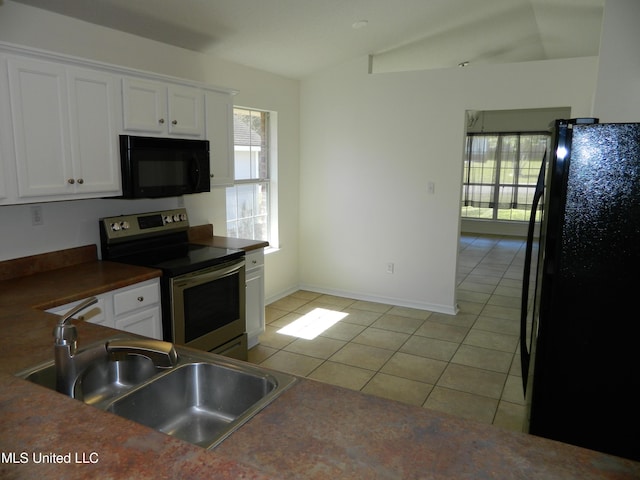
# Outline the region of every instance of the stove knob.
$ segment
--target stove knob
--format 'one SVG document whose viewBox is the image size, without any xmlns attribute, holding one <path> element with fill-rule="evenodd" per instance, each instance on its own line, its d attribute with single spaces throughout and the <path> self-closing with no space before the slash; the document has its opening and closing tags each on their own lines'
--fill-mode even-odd
<svg viewBox="0 0 640 480">
<path fill-rule="evenodd" d="M 186 213 L 181 213 L 180 215 L 180 219 L 181 221 L 185 221 L 187 220 L 187 216 Z"/>
<path fill-rule="evenodd" d="M 111 230 L 114 231 L 119 231 L 120 229 L 120 224 L 118 223 L 112 223 L 111 226 Z"/>
<path fill-rule="evenodd" d="M 164 222 L 165 224 L 172 223 L 172 221 L 173 221 L 171 216 L 169 215 L 165 216 L 164 217 Z"/>
<path fill-rule="evenodd" d="M 180 221 L 180 215 L 178 214 L 174 214 L 173 217 L 173 221 L 178 222 Z"/>
<path fill-rule="evenodd" d="M 121 226 L 122 230 L 127 230 L 131 227 L 130 226 L 129 222 L 125 221 L 124 221 L 120 223 L 120 228 Z"/>
</svg>

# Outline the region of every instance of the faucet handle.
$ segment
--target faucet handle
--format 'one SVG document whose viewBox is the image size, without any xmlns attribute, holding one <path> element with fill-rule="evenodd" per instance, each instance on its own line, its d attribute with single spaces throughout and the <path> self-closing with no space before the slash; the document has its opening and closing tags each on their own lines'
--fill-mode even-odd
<svg viewBox="0 0 640 480">
<path fill-rule="evenodd" d="M 172 343 L 150 339 L 144 339 L 130 338 L 128 339 L 118 339 L 107 342 L 106 347 L 107 352 L 113 357 L 117 357 L 130 354 L 135 355 L 140 355 L 151 359 L 157 367 L 168 368 L 175 366 L 178 360 L 177 353 Z"/>
</svg>

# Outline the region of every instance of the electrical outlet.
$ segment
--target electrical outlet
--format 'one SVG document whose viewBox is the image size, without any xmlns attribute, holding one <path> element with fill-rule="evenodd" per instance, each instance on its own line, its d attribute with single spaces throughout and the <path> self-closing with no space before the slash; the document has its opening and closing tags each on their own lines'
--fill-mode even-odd
<svg viewBox="0 0 640 480">
<path fill-rule="evenodd" d="M 31 218 L 31 222 L 33 226 L 36 226 L 43 225 L 44 221 L 43 217 L 42 208 L 39 204 L 35 206 L 31 206 L 30 208 Z"/>
<path fill-rule="evenodd" d="M 388 262 L 390 263 L 387 263 L 386 271 L 388 274 L 392 274 L 394 273 L 394 269 L 395 267 L 393 262 Z"/>
</svg>

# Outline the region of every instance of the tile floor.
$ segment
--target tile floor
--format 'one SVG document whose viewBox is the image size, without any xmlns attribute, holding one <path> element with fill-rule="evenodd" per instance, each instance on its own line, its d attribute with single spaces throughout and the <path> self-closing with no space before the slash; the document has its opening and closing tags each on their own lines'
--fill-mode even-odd
<svg viewBox="0 0 640 480">
<path fill-rule="evenodd" d="M 276 369 L 411 404 L 422 406 L 514 430 L 521 430 L 525 411 L 521 382 L 518 341 L 520 289 L 524 254 L 524 240 L 514 238 L 463 235 L 460 241 L 457 296 L 460 312 L 455 316 L 304 291 L 299 291 L 267 306 L 266 332 L 260 337 L 260 344 L 249 351 L 249 361 Z M 316 334 L 320 325 L 329 327 L 310 340 Z M 279 333 L 286 326 L 289 334 Z"/>
</svg>

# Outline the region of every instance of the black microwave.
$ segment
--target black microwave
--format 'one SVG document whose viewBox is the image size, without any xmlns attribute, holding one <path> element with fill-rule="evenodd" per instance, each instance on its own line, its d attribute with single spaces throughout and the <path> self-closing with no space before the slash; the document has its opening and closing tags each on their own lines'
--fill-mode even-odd
<svg viewBox="0 0 640 480">
<path fill-rule="evenodd" d="M 171 197 L 210 191 L 209 141 L 154 137 L 147 137 L 120 135 L 120 145 L 123 198 L 150 198 Z"/>
</svg>

